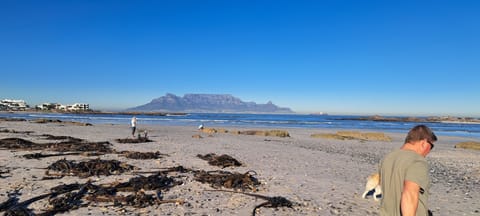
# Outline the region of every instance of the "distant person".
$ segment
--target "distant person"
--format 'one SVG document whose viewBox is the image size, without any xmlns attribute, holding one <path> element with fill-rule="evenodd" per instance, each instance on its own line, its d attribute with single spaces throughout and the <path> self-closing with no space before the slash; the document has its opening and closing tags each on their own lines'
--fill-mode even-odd
<svg viewBox="0 0 480 216">
<path fill-rule="evenodd" d="M 401 148 L 386 155 L 381 162 L 380 169 L 382 196 L 382 200 L 380 208 L 380 216 L 427 216 L 432 214 L 428 209 L 428 200 L 430 184 L 428 163 L 425 158 L 434 147 L 434 143 L 437 139 L 436 135 L 426 125 L 417 125 L 409 131 Z"/>
<path fill-rule="evenodd" d="M 137 124 L 137 120 L 135 116 L 133 116 L 131 120 L 131 126 L 132 132 L 132 136 L 135 137 L 136 126 Z"/>
</svg>

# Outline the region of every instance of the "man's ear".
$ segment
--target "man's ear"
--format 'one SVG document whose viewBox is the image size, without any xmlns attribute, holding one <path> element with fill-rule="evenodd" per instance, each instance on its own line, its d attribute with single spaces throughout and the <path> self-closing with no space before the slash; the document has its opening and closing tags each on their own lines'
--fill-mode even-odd
<svg viewBox="0 0 480 216">
<path fill-rule="evenodd" d="M 426 139 L 422 140 L 422 143 L 421 144 L 423 149 L 429 148 L 427 147 L 430 145 Z"/>
</svg>

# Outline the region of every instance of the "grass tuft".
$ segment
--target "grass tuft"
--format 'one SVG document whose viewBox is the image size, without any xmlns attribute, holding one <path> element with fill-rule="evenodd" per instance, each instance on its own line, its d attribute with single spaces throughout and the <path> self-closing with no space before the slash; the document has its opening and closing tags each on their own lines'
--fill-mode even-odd
<svg viewBox="0 0 480 216">
<path fill-rule="evenodd" d="M 480 142 L 468 141 L 470 142 L 461 142 L 456 144 L 455 147 L 456 148 L 462 148 L 467 149 L 480 150 Z"/>
<path fill-rule="evenodd" d="M 330 133 L 326 133 L 312 134 L 311 137 L 316 138 L 336 139 L 339 140 L 353 140 L 372 141 L 388 141 L 388 142 L 392 141 L 392 138 L 388 136 L 383 133 L 377 132 L 368 132 L 364 133 L 356 131 L 338 131 L 334 134 Z"/>
</svg>

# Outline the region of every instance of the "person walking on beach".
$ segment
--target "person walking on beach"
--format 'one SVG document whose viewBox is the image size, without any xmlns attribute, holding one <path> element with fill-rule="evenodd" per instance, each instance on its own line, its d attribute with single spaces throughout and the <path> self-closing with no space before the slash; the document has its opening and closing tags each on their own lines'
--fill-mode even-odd
<svg viewBox="0 0 480 216">
<path fill-rule="evenodd" d="M 133 116 L 131 120 L 131 126 L 132 132 L 132 136 L 135 137 L 136 126 L 137 124 L 137 120 L 135 116 Z"/>
<path fill-rule="evenodd" d="M 427 204 L 429 193 L 430 184 L 428 163 L 425 158 L 430 152 L 434 146 L 433 142 L 437 141 L 437 138 L 430 128 L 424 125 L 417 125 L 409 131 L 401 148 L 386 155 L 381 162 L 379 171 L 381 178 L 382 200 L 380 208 L 380 216 L 424 216 L 431 215 Z"/>
</svg>

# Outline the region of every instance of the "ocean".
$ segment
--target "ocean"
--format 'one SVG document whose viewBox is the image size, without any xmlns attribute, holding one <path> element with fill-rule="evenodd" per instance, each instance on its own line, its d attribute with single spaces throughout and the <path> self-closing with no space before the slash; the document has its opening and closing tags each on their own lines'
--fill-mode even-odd
<svg viewBox="0 0 480 216">
<path fill-rule="evenodd" d="M 141 115 L 136 115 L 139 125 L 191 126 L 197 128 L 201 123 L 207 127 L 241 127 L 264 128 L 299 128 L 320 129 L 325 128 L 349 130 L 365 130 L 406 133 L 412 127 L 417 124 L 424 124 L 430 127 L 437 135 L 471 137 L 471 138 L 480 139 L 480 124 L 431 122 L 388 122 L 357 120 L 344 120 L 356 118 L 363 116 L 331 115 L 276 114 L 237 114 L 215 113 L 191 113 L 186 115 L 169 115 L 163 116 Z M 124 124 L 129 125 L 132 115 L 116 114 L 80 114 L 58 113 L 26 113 L 22 112 L 16 113 L 1 112 L 0 117 L 31 119 L 45 118 L 50 119 L 57 119 L 65 121 L 87 122 L 93 124 Z"/>
</svg>

